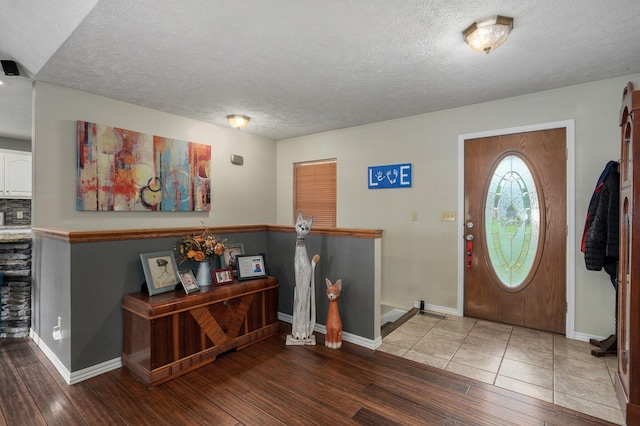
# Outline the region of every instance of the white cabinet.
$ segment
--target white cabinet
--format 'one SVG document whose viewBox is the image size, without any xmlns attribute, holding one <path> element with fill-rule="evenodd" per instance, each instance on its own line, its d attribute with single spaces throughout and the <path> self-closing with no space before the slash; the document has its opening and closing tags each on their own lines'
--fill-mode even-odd
<svg viewBox="0 0 640 426">
<path fill-rule="evenodd" d="M 31 153 L 25 153 L 17 151 L 12 152 L 8 151 L 0 152 L 0 197 L 5 198 L 31 198 L 32 194 L 32 160 Z"/>
</svg>

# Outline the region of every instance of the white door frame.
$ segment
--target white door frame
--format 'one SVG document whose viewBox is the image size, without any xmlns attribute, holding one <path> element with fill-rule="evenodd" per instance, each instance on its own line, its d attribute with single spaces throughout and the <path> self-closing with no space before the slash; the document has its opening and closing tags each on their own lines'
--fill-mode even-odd
<svg viewBox="0 0 640 426">
<path fill-rule="evenodd" d="M 458 211 L 457 215 L 458 229 L 458 271 L 457 314 L 462 316 L 464 311 L 464 255 L 464 205 L 464 142 L 468 139 L 472 139 L 559 128 L 566 128 L 567 163 L 566 168 L 566 206 L 567 228 L 566 251 L 566 298 L 567 302 L 566 323 L 566 337 L 573 339 L 575 334 L 575 203 L 575 124 L 573 119 L 561 121 L 502 129 L 458 135 Z"/>
</svg>

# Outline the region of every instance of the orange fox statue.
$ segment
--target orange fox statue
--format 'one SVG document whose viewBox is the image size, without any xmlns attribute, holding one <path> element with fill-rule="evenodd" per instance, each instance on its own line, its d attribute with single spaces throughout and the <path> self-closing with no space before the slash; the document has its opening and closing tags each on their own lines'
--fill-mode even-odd
<svg viewBox="0 0 640 426">
<path fill-rule="evenodd" d="M 329 279 L 325 279 L 327 288 L 326 293 L 329 300 L 329 304 L 326 325 L 325 346 L 332 349 L 340 349 L 342 345 L 342 323 L 340 317 L 338 306 L 338 300 L 341 295 L 342 283 L 341 279 L 338 279 L 334 286 Z"/>
</svg>

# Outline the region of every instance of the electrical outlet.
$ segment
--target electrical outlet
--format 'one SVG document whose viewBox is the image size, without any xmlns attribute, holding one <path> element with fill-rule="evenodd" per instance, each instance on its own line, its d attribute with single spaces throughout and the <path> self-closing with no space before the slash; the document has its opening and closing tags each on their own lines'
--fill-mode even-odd
<svg viewBox="0 0 640 426">
<path fill-rule="evenodd" d="M 455 221 L 455 211 L 443 211 L 441 214 L 441 221 Z"/>
<path fill-rule="evenodd" d="M 60 340 L 60 339 L 62 335 L 62 319 L 59 315 L 58 317 L 58 322 L 57 326 L 54 326 L 53 329 L 53 339 L 56 340 Z"/>
<path fill-rule="evenodd" d="M 22 219 L 23 217 L 23 212 L 21 211 L 17 211 L 16 215 L 17 219 Z"/>
</svg>

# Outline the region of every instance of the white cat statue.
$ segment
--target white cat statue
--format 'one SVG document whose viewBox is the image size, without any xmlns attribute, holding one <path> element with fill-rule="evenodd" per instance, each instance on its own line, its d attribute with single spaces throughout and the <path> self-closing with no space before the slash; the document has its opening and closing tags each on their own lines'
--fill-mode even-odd
<svg viewBox="0 0 640 426">
<path fill-rule="evenodd" d="M 294 262 L 295 282 L 293 309 L 292 334 L 287 336 L 286 345 L 315 345 L 315 336 L 313 333 L 315 327 L 316 321 L 315 288 L 315 268 L 321 257 L 316 254 L 310 262 L 305 243 L 305 237 L 309 234 L 313 222 L 313 218 L 304 219 L 300 211 L 297 216 L 295 227 L 297 238 L 296 242 Z"/>
</svg>

